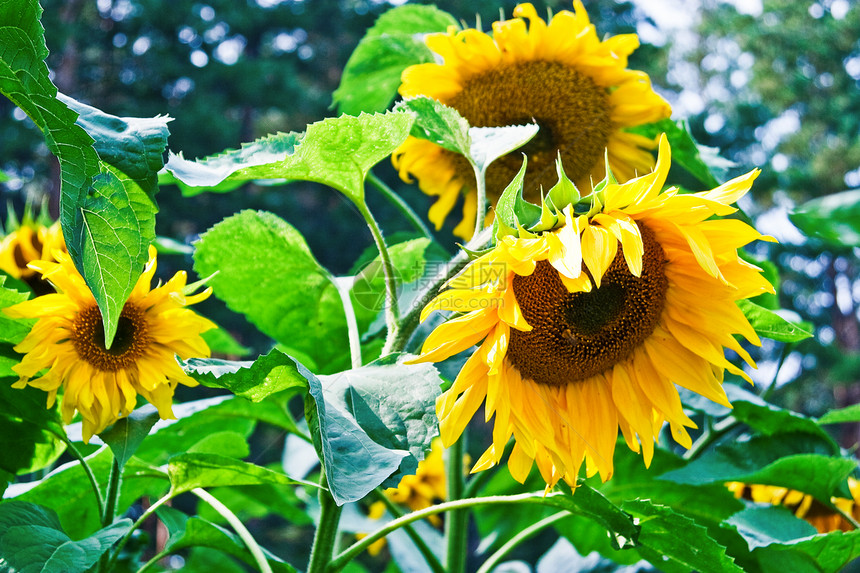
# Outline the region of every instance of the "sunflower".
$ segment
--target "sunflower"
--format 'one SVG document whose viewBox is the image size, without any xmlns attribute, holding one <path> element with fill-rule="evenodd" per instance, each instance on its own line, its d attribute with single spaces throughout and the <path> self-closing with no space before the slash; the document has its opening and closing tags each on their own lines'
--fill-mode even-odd
<svg viewBox="0 0 860 573">
<path fill-rule="evenodd" d="M 629 55 L 640 45 L 636 34 L 619 35 L 600 40 L 580 0 L 574 0 L 574 12 L 561 11 L 547 22 L 539 17 L 531 3 L 520 4 L 513 10 L 514 19 L 494 22 L 492 37 L 475 29 L 427 35 L 426 44 L 442 62 L 414 65 L 403 71 L 400 93 L 404 98 L 425 95 L 456 109 L 472 126 L 491 127 L 535 122 L 541 127 L 535 138 L 520 150 L 528 155 L 530 168 L 525 181 L 525 198 L 537 201 L 540 187 L 548 188 L 553 183 L 555 159 L 560 154 L 572 178 L 580 188 L 591 188 L 591 180 L 598 181 L 605 175 L 604 155 L 608 152 L 610 167 L 622 182 L 653 169 L 653 140 L 624 130 L 669 117 L 670 105 L 653 91 L 649 77 L 644 72 L 626 69 Z M 464 219 L 453 232 L 466 239 L 471 236 L 476 210 L 474 174 L 466 159 L 427 141 L 411 137 L 391 156 L 404 182 L 417 178 L 422 192 L 440 198 L 430 209 L 429 218 L 439 229 L 462 193 L 466 195 L 463 210 Z M 487 171 L 487 191 L 493 201 L 520 169 L 520 152 L 498 159 Z"/>
<path fill-rule="evenodd" d="M 476 462 L 473 473 L 497 464 L 511 435 L 516 441 L 507 463 L 514 478 L 523 482 L 535 461 L 549 487 L 562 478 L 573 485 L 584 459 L 588 475 L 611 476 L 618 427 L 632 451 L 642 451 L 646 465 L 650 464 L 656 437 L 664 421 L 669 423 L 674 439 L 686 448 L 692 444 L 686 427 L 696 427 L 684 412 L 674 383 L 730 408 L 722 383 L 725 369 L 750 380 L 743 370 L 726 359 L 722 347 L 730 348 L 754 368 L 754 362 L 732 335 L 738 334 L 757 346 L 760 340 L 735 301 L 774 290 L 756 267 L 740 259 L 736 249 L 763 236 L 738 219 L 709 219 L 737 211 L 730 205 L 747 192 L 758 173 L 757 169 L 709 191 L 680 195 L 674 187 L 661 192 L 670 164 L 670 146 L 662 136 L 655 172 L 621 184 L 605 179 L 592 194 L 590 211 L 578 215 L 570 204 L 557 213 L 559 225 L 524 236 L 501 236 L 492 250 L 471 262 L 422 312 L 422 320 L 434 310 L 454 310 L 462 314 L 440 325 L 427 338 L 416 362 L 439 361 L 479 344 L 449 389 L 436 401 L 442 439 L 446 447 L 456 441 L 483 401 L 487 421 L 495 415 L 492 444 Z"/>
<path fill-rule="evenodd" d="M 805 520 L 815 527 L 819 533 L 827 533 L 833 531 L 850 531 L 855 528 L 838 512 L 815 500 L 812 496 L 796 490 L 776 486 L 757 484 L 746 484 L 742 482 L 730 482 L 725 485 L 737 498 L 749 499 L 755 502 L 776 505 L 782 505 L 791 510 L 795 516 Z M 860 519 L 860 482 L 849 477 L 848 484 L 852 499 L 832 497 L 830 502 L 844 513 L 852 516 L 855 520 Z"/>
<path fill-rule="evenodd" d="M 29 335 L 14 349 L 26 356 L 12 369 L 21 377 L 12 387 L 21 388 L 29 385 L 48 392 L 47 406 L 51 407 L 56 400 L 59 389 L 63 387 L 61 412 L 65 423 L 70 423 L 76 410 L 82 415 L 84 441 L 135 409 L 138 394 L 154 405 L 162 418 L 172 418 L 172 397 L 177 383 L 193 386 L 197 382 L 184 373 L 176 358 L 205 357 L 211 353 L 199 333 L 215 327 L 213 323 L 184 307 L 209 297 L 211 288 L 193 296 L 185 296 L 186 272 L 179 271 L 165 284 L 151 290 L 150 285 L 156 268 L 155 249 L 150 247 L 149 260 L 121 312 L 115 337 L 110 349 L 106 348 L 101 313 L 89 289 L 66 253 L 54 251 L 57 262 L 37 261 L 29 265 L 54 285 L 58 291 L 3 309 L 12 318 L 38 318 Z"/>
<path fill-rule="evenodd" d="M 396 488 L 389 488 L 385 490 L 384 495 L 393 502 L 407 507 L 413 511 L 424 509 L 444 501 L 446 497 L 446 477 L 443 456 L 444 450 L 440 438 L 432 440 L 430 453 L 419 463 L 415 474 L 404 476 Z M 378 501 L 371 505 L 368 511 L 368 517 L 375 520 L 379 519 L 385 514 L 385 503 Z M 367 549 L 371 555 L 377 555 L 385 545 L 384 538 L 375 542 Z M 439 515 L 432 515 L 427 518 L 434 526 L 439 527 L 442 522 Z M 359 533 L 355 536 L 360 539 L 367 535 Z"/>
<path fill-rule="evenodd" d="M 28 221 L 29 217 L 25 217 L 25 222 L 7 235 L 0 242 L 0 269 L 14 278 L 25 280 L 38 295 L 48 291 L 44 282 L 36 275 L 36 271 L 26 266 L 31 262 L 39 260 L 54 261 L 52 254 L 55 250 L 67 251 L 60 224 L 56 222 L 49 226 L 32 221 Z"/>
</svg>

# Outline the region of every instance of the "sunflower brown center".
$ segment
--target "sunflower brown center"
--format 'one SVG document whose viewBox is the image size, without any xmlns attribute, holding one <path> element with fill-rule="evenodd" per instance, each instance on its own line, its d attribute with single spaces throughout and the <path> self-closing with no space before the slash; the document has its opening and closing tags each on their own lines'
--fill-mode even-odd
<svg viewBox="0 0 860 573">
<path fill-rule="evenodd" d="M 74 320 L 72 342 L 79 356 L 95 368 L 102 371 L 115 371 L 129 367 L 142 356 L 150 341 L 147 324 L 144 311 L 134 304 L 126 303 L 119 319 L 116 333 L 110 349 L 105 347 L 105 337 L 101 313 L 98 307 L 94 305 L 82 310 Z"/>
<path fill-rule="evenodd" d="M 582 380 L 605 371 L 626 358 L 652 333 L 662 312 L 668 283 L 664 273 L 665 254 L 651 231 L 640 225 L 644 245 L 643 268 L 640 278 L 631 274 L 620 250 L 601 280 L 601 287 L 586 293 L 570 293 L 559 279 L 558 272 L 546 261 L 538 261 L 534 274 L 527 276 L 515 276 L 512 287 L 525 319 L 534 328 L 528 332 L 512 329 L 506 356 L 523 376 L 542 384 L 559 386 Z"/>
<path fill-rule="evenodd" d="M 491 127 L 537 122 L 540 128 L 538 134 L 521 149 L 498 160 L 490 166 L 487 176 L 488 195 L 495 201 L 522 166 L 522 152 L 528 156 L 528 168 L 524 189 L 525 198 L 537 202 L 541 185 L 546 191 L 557 182 L 555 161 L 560 151 L 566 173 L 571 179 L 576 180 L 589 174 L 595 165 L 602 161 L 612 127 L 607 91 L 573 68 L 559 62 L 529 61 L 493 69 L 473 77 L 455 97 L 445 103 L 453 107 L 474 126 Z M 464 158 L 460 157 L 456 167 L 465 182 L 473 178 L 472 170 Z"/>
</svg>

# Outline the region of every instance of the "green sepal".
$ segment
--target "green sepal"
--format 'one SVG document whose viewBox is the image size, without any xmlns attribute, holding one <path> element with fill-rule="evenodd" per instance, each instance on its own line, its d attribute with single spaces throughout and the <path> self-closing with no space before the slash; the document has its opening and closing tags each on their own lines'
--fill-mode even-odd
<svg viewBox="0 0 860 573">
<path fill-rule="evenodd" d="M 532 235 L 527 229 L 539 221 L 542 213 L 541 208 L 525 200 L 522 195 L 524 181 L 527 165 L 527 158 L 524 154 L 522 166 L 518 173 L 506 188 L 498 200 L 495 211 L 494 230 L 494 235 L 497 241 L 503 236 L 510 235 L 522 237 Z"/>
<path fill-rule="evenodd" d="M 556 161 L 556 168 L 558 176 L 558 181 L 548 192 L 545 201 L 558 215 L 568 204 L 575 205 L 580 201 L 581 195 L 572 180 L 568 178 L 563 168 L 560 152 Z"/>
</svg>

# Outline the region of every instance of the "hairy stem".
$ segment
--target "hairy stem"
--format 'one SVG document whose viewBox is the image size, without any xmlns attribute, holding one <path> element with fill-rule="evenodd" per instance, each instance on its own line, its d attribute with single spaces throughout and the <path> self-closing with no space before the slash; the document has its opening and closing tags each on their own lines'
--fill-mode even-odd
<svg viewBox="0 0 860 573">
<path fill-rule="evenodd" d="M 446 517 L 445 526 L 446 553 L 445 566 L 448 573 L 464 573 L 466 565 L 468 512 L 462 509 L 453 511 Z M 448 502 L 463 499 L 464 488 L 463 465 L 463 444 L 465 440 L 465 429 L 464 434 L 449 448 L 445 450 L 446 492 Z"/>
<path fill-rule="evenodd" d="M 445 569 L 425 541 L 409 523 L 403 527 L 407 534 L 416 546 L 424 558 L 426 563 L 434 573 L 446 573 Z M 373 491 L 377 498 L 383 503 L 390 514 L 396 518 L 400 518 L 404 515 L 400 508 L 395 504 L 378 488 Z"/>
<path fill-rule="evenodd" d="M 423 221 L 403 199 L 401 196 L 394 191 L 371 171 L 367 176 L 367 182 L 379 190 L 386 199 L 405 216 L 412 226 L 426 237 L 432 239 L 433 236 L 430 230 Z"/>
<path fill-rule="evenodd" d="M 320 519 L 315 535 L 308 567 L 307 573 L 324 573 L 331 564 L 337 537 L 342 507 L 338 506 L 327 487 L 327 479 L 324 469 L 320 477 L 320 489 L 318 493 L 318 498 L 320 505 Z"/>
<path fill-rule="evenodd" d="M 357 206 L 370 230 L 379 252 L 383 267 L 386 287 L 386 323 L 388 332 L 384 348 L 388 348 L 397 337 L 398 325 L 400 319 L 396 288 L 396 278 L 392 262 L 380 228 L 366 205 L 362 203 Z"/>
<path fill-rule="evenodd" d="M 71 455 L 78 460 L 90 483 L 94 493 L 100 517 L 105 515 L 105 502 L 100 487 L 91 467 L 88 463 L 85 458 L 68 437 L 64 431 L 58 431 L 50 428 L 49 431 L 63 441 Z"/>
</svg>

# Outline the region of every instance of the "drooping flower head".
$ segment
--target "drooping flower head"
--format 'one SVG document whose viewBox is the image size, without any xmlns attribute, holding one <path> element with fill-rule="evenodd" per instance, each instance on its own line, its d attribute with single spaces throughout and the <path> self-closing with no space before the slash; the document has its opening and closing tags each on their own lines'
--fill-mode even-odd
<svg viewBox="0 0 860 573">
<path fill-rule="evenodd" d="M 834 531 L 850 531 L 855 528 L 839 513 L 819 502 L 810 495 L 799 491 L 777 486 L 758 484 L 748 484 L 741 482 L 730 482 L 725 485 L 737 498 L 745 498 L 758 503 L 765 503 L 785 506 L 797 517 L 805 520 L 815 527 L 819 533 L 826 533 Z M 831 503 L 847 515 L 852 516 L 855 520 L 860 518 L 860 482 L 849 476 L 848 485 L 852 498 L 831 497 Z"/>
<path fill-rule="evenodd" d="M 747 192 L 758 173 L 753 171 L 709 191 L 681 195 L 674 187 L 661 192 L 670 165 L 670 148 L 663 136 L 655 172 L 621 184 L 606 179 L 594 189 L 586 212 L 568 205 L 556 213 L 557 223 L 545 226 L 546 204 L 542 211 L 543 231 L 512 230 L 500 238 L 493 249 L 470 263 L 423 312 L 422 319 L 434 310 L 470 310 L 440 325 L 427 338 L 418 361 L 439 361 L 479 344 L 452 385 L 436 402 L 442 439 L 446 446 L 456 441 L 483 401 L 487 421 L 494 417 L 493 442 L 471 471 L 483 470 L 497 464 L 511 435 L 516 439 L 508 464 L 513 477 L 522 482 L 535 461 L 546 483 L 553 486 L 560 478 L 574 484 L 583 460 L 589 476 L 599 472 L 604 481 L 611 476 L 618 428 L 633 451 L 642 451 L 647 465 L 651 461 L 655 438 L 666 420 L 676 441 L 687 448 L 692 444 L 685 427 L 696 427 L 684 413 L 675 384 L 729 407 L 722 383 L 725 369 L 750 380 L 743 370 L 725 358 L 724 348 L 732 349 L 753 367 L 755 363 L 734 337 L 737 333 L 754 345 L 761 342 L 735 301 L 774 291 L 757 268 L 738 257 L 737 249 L 763 236 L 739 219 L 711 219 L 737 211 L 730 205 Z"/>
<path fill-rule="evenodd" d="M 162 418 L 172 418 L 172 399 L 176 384 L 197 385 L 196 381 L 184 373 L 176 358 L 207 357 L 211 353 L 200 334 L 216 325 L 185 307 L 207 298 L 211 293 L 211 288 L 193 296 L 185 296 L 186 273 L 180 270 L 166 283 L 151 290 L 151 282 L 156 269 L 155 248 L 150 246 L 149 260 L 122 311 L 114 340 L 110 348 L 106 348 L 101 313 L 89 289 L 66 253 L 54 251 L 57 262 L 37 261 L 29 265 L 55 286 L 57 292 L 32 299 L 3 309 L 12 318 L 38 318 L 29 335 L 14 349 L 26 356 L 12 369 L 21 377 L 12 387 L 21 388 L 29 385 L 48 392 L 48 407 L 52 407 L 62 387 L 61 412 L 65 423 L 70 423 L 76 410 L 82 415 L 84 441 L 135 409 L 138 394 L 155 406 Z"/>
<path fill-rule="evenodd" d="M 584 190 L 604 177 L 604 152 L 608 151 L 610 167 L 621 182 L 651 170 L 655 162 L 650 152 L 655 142 L 624 129 L 656 121 L 670 116 L 670 106 L 653 91 L 646 73 L 627 69 L 628 57 L 640 44 L 635 34 L 619 35 L 600 40 L 580 0 L 574 0 L 574 12 L 560 11 L 547 22 L 540 18 L 531 3 L 519 4 L 513 12 L 514 19 L 494 22 L 492 36 L 474 29 L 427 35 L 426 44 L 442 61 L 412 66 L 403 71 L 400 93 L 404 98 L 426 95 L 456 109 L 472 126 L 491 127 L 537 122 L 540 128 L 535 138 L 519 151 L 528 154 L 530 167 L 525 180 L 525 198 L 537 202 L 540 187 L 549 188 L 554 182 L 556 157 L 560 154 L 571 178 Z M 474 173 L 464 158 L 424 140 L 411 137 L 393 154 L 394 165 L 407 183 L 416 177 L 423 192 L 440 198 L 430 209 L 429 218 L 439 228 L 464 192 L 463 221 L 454 232 L 465 238 L 471 236 L 476 209 Z M 496 160 L 487 173 L 487 190 L 492 200 L 494 190 L 503 190 L 520 168 L 520 152 Z"/>
</svg>

